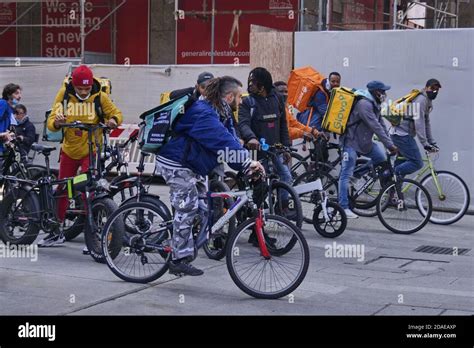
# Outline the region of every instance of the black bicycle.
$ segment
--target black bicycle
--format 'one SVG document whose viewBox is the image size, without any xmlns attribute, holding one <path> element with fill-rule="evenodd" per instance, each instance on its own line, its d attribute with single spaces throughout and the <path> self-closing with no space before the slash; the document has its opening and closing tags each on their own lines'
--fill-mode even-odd
<svg viewBox="0 0 474 348">
<path fill-rule="evenodd" d="M 118 207 L 110 197 L 107 190 L 108 182 L 98 179 L 94 170 L 94 166 L 92 133 L 107 126 L 83 124 L 79 122 L 61 125 L 63 127 L 80 129 L 88 132 L 89 157 L 91 165 L 86 173 L 70 178 L 56 180 L 50 173 L 49 154 L 57 148 L 34 144 L 33 149 L 45 156 L 46 168 L 46 174 L 37 180 L 23 179 L 11 176 L 1 176 L 0 179 L 7 181 L 12 188 L 3 201 L 0 210 L 0 238 L 4 243 L 15 244 L 32 244 L 38 236 L 40 230 L 49 233 L 61 234 L 61 223 L 58 218 L 57 201 L 65 195 L 70 201 L 74 201 L 78 193 L 82 195 L 83 206 L 73 209 L 69 208 L 67 212 L 81 218 L 84 222 L 85 243 L 95 261 L 104 262 L 101 246 L 101 233 L 107 219 Z M 112 248 L 118 241 L 111 237 L 108 242 Z M 116 228 L 124 228 L 118 220 Z"/>
</svg>

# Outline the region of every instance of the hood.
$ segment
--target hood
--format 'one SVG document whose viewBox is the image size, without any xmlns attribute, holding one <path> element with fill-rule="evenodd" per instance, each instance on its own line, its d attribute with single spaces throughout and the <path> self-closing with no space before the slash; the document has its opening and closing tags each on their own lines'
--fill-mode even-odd
<svg viewBox="0 0 474 348">
<path fill-rule="evenodd" d="M 375 103 L 376 103 L 375 99 L 374 98 L 370 92 L 366 89 L 359 89 L 354 92 L 357 96 L 361 96 L 366 98 Z"/>
</svg>

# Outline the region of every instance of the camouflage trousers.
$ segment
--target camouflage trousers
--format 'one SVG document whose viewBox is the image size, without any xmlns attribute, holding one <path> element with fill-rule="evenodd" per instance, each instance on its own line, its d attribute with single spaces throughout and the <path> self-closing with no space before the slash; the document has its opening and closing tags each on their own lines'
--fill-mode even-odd
<svg viewBox="0 0 474 348">
<path fill-rule="evenodd" d="M 203 222 L 206 217 L 207 211 L 206 200 L 199 199 L 199 197 L 206 196 L 207 190 L 205 179 L 188 169 L 171 169 L 165 168 L 157 164 L 157 172 L 161 174 L 170 188 L 170 203 L 175 210 L 173 224 L 173 229 L 172 246 L 173 250 L 172 259 L 175 260 L 193 257 L 195 247 L 192 232 L 193 221 L 198 214 L 202 216 Z"/>
</svg>

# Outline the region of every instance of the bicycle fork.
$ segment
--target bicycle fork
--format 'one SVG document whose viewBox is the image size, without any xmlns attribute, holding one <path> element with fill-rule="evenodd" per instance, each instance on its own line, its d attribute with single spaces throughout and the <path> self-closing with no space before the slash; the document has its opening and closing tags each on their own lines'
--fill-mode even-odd
<svg viewBox="0 0 474 348">
<path fill-rule="evenodd" d="M 258 215 L 256 219 L 255 228 L 255 230 L 261 254 L 267 260 L 271 258 L 271 256 L 267 248 L 265 241 L 263 232 L 264 220 L 262 212 L 262 209 L 259 209 Z"/>
</svg>

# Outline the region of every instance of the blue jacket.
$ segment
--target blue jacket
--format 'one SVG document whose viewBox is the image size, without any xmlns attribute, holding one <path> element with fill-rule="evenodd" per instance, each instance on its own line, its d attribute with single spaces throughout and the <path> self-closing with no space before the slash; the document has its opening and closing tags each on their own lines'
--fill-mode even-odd
<svg viewBox="0 0 474 348">
<path fill-rule="evenodd" d="M 236 170 L 240 170 L 244 161 L 249 157 L 248 151 L 243 148 L 240 143 L 233 135 L 233 124 L 228 124 L 229 129 L 222 124 L 217 113 L 206 100 L 198 100 L 185 113 L 174 127 L 174 132 L 178 134 L 160 149 L 159 155 L 168 159 L 176 162 L 202 176 L 208 175 L 212 170 L 222 162 L 218 159 L 222 159 L 226 153 L 234 153 L 234 160 L 223 159 L 231 167 Z"/>
<path fill-rule="evenodd" d="M 2 99 L 0 99 L 0 133 L 6 132 L 9 128 L 11 124 L 11 116 L 13 112 L 13 110 L 6 100 Z M 1 143 L 0 145 L 0 153 L 3 153 L 4 149 L 3 145 Z"/>
</svg>

